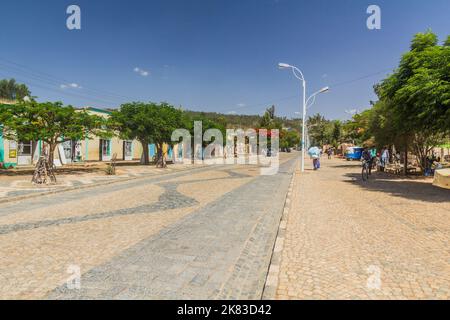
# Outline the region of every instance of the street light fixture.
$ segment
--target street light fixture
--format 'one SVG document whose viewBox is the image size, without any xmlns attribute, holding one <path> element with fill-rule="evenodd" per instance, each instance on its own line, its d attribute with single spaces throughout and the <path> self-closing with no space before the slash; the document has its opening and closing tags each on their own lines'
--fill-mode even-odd
<svg viewBox="0 0 450 320">
<path fill-rule="evenodd" d="M 301 172 L 305 172 L 304 166 L 306 149 L 305 151 L 305 135 L 306 117 L 307 105 L 312 98 L 313 100 L 310 106 L 315 102 L 315 98 L 318 94 L 323 93 L 329 91 L 329 87 L 325 87 L 318 91 L 312 95 L 307 99 L 306 96 L 306 81 L 304 76 L 301 70 L 296 67 L 286 63 L 279 63 L 278 66 L 281 69 L 291 69 L 294 76 L 302 82 L 303 92 L 303 102 L 302 123 L 303 121 L 302 128 L 302 142 L 301 140 L 302 155 Z"/>
<path fill-rule="evenodd" d="M 288 64 L 284 63 L 283 63 L 279 63 L 278 65 L 280 69 L 289 68 L 293 67 Z"/>
<path fill-rule="evenodd" d="M 323 88 L 318 92 L 320 93 L 324 93 L 329 91 L 329 87 L 328 86 Z"/>
</svg>

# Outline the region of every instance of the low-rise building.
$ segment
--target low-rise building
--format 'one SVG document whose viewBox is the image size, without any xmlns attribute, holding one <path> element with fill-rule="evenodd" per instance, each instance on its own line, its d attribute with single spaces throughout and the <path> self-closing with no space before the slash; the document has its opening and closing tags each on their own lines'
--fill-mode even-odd
<svg viewBox="0 0 450 320">
<path fill-rule="evenodd" d="M 109 161 L 115 156 L 116 160 L 129 161 L 140 161 L 143 157 L 143 148 L 141 143 L 137 140 L 124 140 L 114 136 L 110 139 L 103 139 L 100 137 L 94 136 L 89 139 L 85 139 L 80 141 L 67 141 L 58 145 L 55 151 L 55 157 L 54 161 L 57 166 L 67 164 L 80 162 Z M 35 164 L 43 153 L 46 144 L 41 141 L 11 141 L 3 137 L 0 124 L 0 164 L 4 167 L 12 167 Z M 88 113 L 103 117 L 109 117 L 112 112 L 102 109 L 89 107 L 84 108 Z M 163 149 L 165 156 L 168 161 L 174 161 L 178 152 L 174 152 L 169 146 L 165 145 Z M 149 156 L 151 160 L 156 156 L 156 146 L 150 143 L 149 148 Z"/>
</svg>

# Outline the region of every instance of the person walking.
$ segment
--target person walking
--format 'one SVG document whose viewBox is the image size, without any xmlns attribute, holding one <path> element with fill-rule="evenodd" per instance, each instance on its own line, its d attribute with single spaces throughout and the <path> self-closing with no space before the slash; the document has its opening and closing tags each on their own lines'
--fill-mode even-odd
<svg viewBox="0 0 450 320">
<path fill-rule="evenodd" d="M 387 147 L 384 147 L 381 154 L 381 171 L 385 172 L 384 171 L 386 166 L 389 162 L 389 151 Z"/>
<path fill-rule="evenodd" d="M 317 147 L 311 147 L 308 151 L 308 153 L 313 160 L 313 164 L 314 170 L 318 170 L 320 167 L 320 160 L 321 150 Z"/>
<path fill-rule="evenodd" d="M 320 159 L 318 158 L 313 158 L 313 162 L 314 170 L 319 170 L 320 168 Z"/>
<path fill-rule="evenodd" d="M 331 159 L 333 152 L 332 148 L 329 148 L 327 151 L 329 161 Z"/>
</svg>

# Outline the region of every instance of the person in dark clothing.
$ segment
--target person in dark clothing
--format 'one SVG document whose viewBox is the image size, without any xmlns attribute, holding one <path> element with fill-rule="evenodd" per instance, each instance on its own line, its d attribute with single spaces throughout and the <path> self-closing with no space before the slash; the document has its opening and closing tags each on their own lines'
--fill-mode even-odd
<svg viewBox="0 0 450 320">
<path fill-rule="evenodd" d="M 371 174 L 372 167 L 373 163 L 373 159 L 374 159 L 369 149 L 365 147 L 362 153 L 362 160 L 364 160 L 368 162 L 369 166 L 369 174 Z"/>
</svg>

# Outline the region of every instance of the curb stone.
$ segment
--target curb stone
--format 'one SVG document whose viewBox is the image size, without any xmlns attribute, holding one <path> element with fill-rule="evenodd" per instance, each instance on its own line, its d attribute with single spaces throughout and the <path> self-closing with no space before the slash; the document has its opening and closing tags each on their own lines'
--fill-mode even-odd
<svg viewBox="0 0 450 320">
<path fill-rule="evenodd" d="M 139 180 L 157 176 L 167 175 L 186 171 L 194 169 L 188 166 L 188 168 L 157 174 L 153 174 L 142 176 L 136 176 L 132 177 L 120 178 L 116 180 L 106 181 L 90 184 L 75 186 L 68 187 L 64 187 L 60 189 L 55 189 L 18 196 L 6 198 L 0 198 L 0 203 L 2 204 L 24 200 L 37 197 L 60 193 L 77 190 L 80 190 L 113 184 L 115 183 L 126 182 L 134 180 Z M 199 167 L 195 167 L 195 169 L 200 169 L 205 167 L 204 165 Z"/>
<path fill-rule="evenodd" d="M 263 291 L 262 300 L 275 300 L 276 296 L 276 292 L 278 287 L 279 281 L 279 275 L 282 257 L 282 253 L 284 246 L 285 235 L 286 231 L 290 208 L 291 208 L 291 201 L 294 182 L 296 175 L 296 170 L 294 169 L 286 198 L 282 216 L 280 222 L 276 239 L 273 249 L 271 260 L 264 287 Z"/>
</svg>

